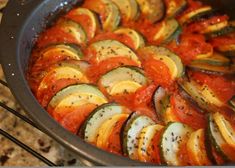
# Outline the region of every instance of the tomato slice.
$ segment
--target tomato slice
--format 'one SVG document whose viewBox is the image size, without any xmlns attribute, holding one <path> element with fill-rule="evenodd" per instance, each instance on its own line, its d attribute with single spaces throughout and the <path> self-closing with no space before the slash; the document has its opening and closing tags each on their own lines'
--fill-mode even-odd
<svg viewBox="0 0 235 168">
<path fill-rule="evenodd" d="M 235 94 L 235 82 L 226 78 L 222 76 L 215 75 L 211 75 L 200 72 L 193 72 L 191 75 L 193 79 L 194 79 L 200 84 L 204 84 L 208 85 L 211 90 L 212 88 L 212 90 L 221 101 L 226 102 L 230 100 Z"/>
<path fill-rule="evenodd" d="M 159 164 L 161 164 L 160 153 L 159 145 L 161 138 L 162 133 L 164 129 L 161 130 L 155 135 L 150 144 L 147 150 L 147 153 L 146 162 L 154 163 Z"/>
<path fill-rule="evenodd" d="M 93 25 L 92 21 L 89 16 L 88 16 L 84 14 L 77 14 L 76 8 L 75 10 L 71 10 L 65 17 L 70 19 L 80 24 L 86 31 L 87 37 L 89 40 L 93 38 L 92 35 L 94 35 L 94 34 L 93 30 L 94 31 L 91 27 L 92 23 Z"/>
<path fill-rule="evenodd" d="M 80 127 L 89 115 L 97 106 L 93 104 L 86 104 L 78 107 L 68 108 L 62 108 L 60 109 L 63 114 L 63 116 L 64 117 L 60 116 L 61 117 L 60 121 L 59 121 L 62 126 L 71 132 L 75 134 L 77 134 L 78 131 Z"/>
<path fill-rule="evenodd" d="M 106 150 L 112 153 L 119 154 L 117 155 L 122 155 L 122 150 L 121 139 L 120 134 L 121 136 L 122 127 L 126 120 L 126 118 L 123 118 L 119 120 L 115 125 L 108 139 L 107 145 L 107 149 Z"/>
<path fill-rule="evenodd" d="M 132 110 L 134 109 L 133 104 L 134 97 L 134 93 L 130 93 L 126 94 L 114 95 L 111 97 L 110 98 L 111 103 L 112 101 L 116 102 L 121 105 L 125 106 Z"/>
<path fill-rule="evenodd" d="M 40 104 L 44 107 L 46 107 L 53 96 L 59 91 L 67 86 L 78 83 L 79 81 L 79 79 L 62 79 L 56 80 L 52 78 L 48 78 L 48 86 L 49 87 L 38 90 L 37 94 L 37 98 Z"/>
<path fill-rule="evenodd" d="M 149 84 L 151 85 L 141 87 L 141 88 L 136 91 L 134 99 L 134 105 L 135 107 L 142 106 L 149 106 L 151 103 L 154 92 L 156 90 L 157 86 L 158 85 L 153 84 Z"/>
<path fill-rule="evenodd" d="M 143 65 L 145 71 L 148 76 L 154 81 L 155 85 L 160 85 L 164 87 L 168 87 L 172 85 L 174 81 L 172 80 L 170 72 L 168 67 L 162 62 L 158 60 L 153 59 L 149 59 L 149 60 L 144 62 Z"/>
<path fill-rule="evenodd" d="M 61 43 L 71 43 L 78 44 L 77 41 L 71 34 L 67 33 L 60 28 L 61 27 L 55 26 L 49 29 L 40 36 L 37 42 L 37 47 L 41 48 L 42 47 L 46 46 L 50 44 Z"/>
<path fill-rule="evenodd" d="M 130 39 L 132 38 L 128 36 L 123 34 L 117 34 L 110 32 L 107 32 L 99 34 L 94 38 L 92 39 L 90 43 L 92 43 L 103 40 L 116 40 L 133 49 L 135 49 L 135 45 L 132 39 Z"/>
<path fill-rule="evenodd" d="M 185 100 L 180 96 L 181 95 L 176 94 L 175 95 L 171 97 L 171 104 L 173 107 L 175 113 L 177 117 L 182 123 L 186 124 L 195 129 L 205 128 L 206 126 L 206 117 L 202 114 L 199 112 Z"/>
<path fill-rule="evenodd" d="M 124 57 L 113 57 L 115 58 L 110 58 L 99 63 L 100 64 L 95 63 L 91 66 L 87 73 L 87 75 L 91 81 L 92 81 L 96 82 L 100 77 L 102 75 L 111 70 L 120 66 L 127 65 L 134 66 L 138 66 L 136 62 L 128 58 Z"/>
<path fill-rule="evenodd" d="M 207 43 L 204 36 L 199 34 L 192 34 L 186 33 L 180 36 L 180 44 L 178 45 L 174 43 L 169 44 L 169 48 L 178 54 L 181 58 L 184 64 L 188 65 L 189 64 L 199 55 L 209 55 L 213 53 L 213 48 L 211 44 Z"/>
<path fill-rule="evenodd" d="M 189 156 L 190 157 L 188 154 L 187 147 L 187 142 L 185 139 L 185 142 L 183 142 L 179 149 L 179 150 L 177 154 L 180 161 L 180 165 L 183 166 L 188 166 L 190 165 L 189 158 L 190 160 Z"/>
</svg>

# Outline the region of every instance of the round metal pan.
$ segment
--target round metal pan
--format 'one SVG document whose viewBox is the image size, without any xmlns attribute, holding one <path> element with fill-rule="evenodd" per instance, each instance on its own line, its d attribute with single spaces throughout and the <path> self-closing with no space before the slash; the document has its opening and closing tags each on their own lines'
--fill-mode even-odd
<svg viewBox="0 0 235 168">
<path fill-rule="evenodd" d="M 111 154 L 103 151 L 85 142 L 76 136 L 70 133 L 59 125 L 55 120 L 51 118 L 48 114 L 40 105 L 35 98 L 30 89 L 25 78 L 25 73 L 27 69 L 31 50 L 32 50 L 35 38 L 45 27 L 52 20 L 60 13 L 73 6 L 75 2 L 81 2 L 81 0 L 16 0 L 11 0 L 4 12 L 4 16 L 0 28 L 0 59 L 7 81 L 12 92 L 15 97 L 27 113 L 45 132 L 74 153 L 96 165 L 135 166 L 149 165 L 140 162 L 131 160 L 127 158 Z M 235 0 L 222 0 L 224 1 L 207 0 L 207 2 L 213 2 L 213 4 L 218 6 L 227 13 L 232 15 L 231 17 L 235 18 L 234 7 L 235 9 Z"/>
</svg>

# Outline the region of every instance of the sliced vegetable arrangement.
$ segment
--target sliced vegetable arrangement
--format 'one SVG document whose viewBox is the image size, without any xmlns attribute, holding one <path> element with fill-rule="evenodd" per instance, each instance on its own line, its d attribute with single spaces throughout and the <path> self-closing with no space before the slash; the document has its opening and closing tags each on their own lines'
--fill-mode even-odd
<svg viewBox="0 0 235 168">
<path fill-rule="evenodd" d="M 28 82 L 39 103 L 47 110 L 50 115 L 66 129 L 93 145 L 106 151 L 136 160 L 162 165 L 177 166 L 196 166 L 219 165 L 229 163 L 235 163 L 235 117 L 235 26 L 228 16 L 220 13 L 209 6 L 193 0 L 85 0 L 82 5 L 71 10 L 59 19 L 39 36 L 32 54 L 27 75 Z"/>
</svg>

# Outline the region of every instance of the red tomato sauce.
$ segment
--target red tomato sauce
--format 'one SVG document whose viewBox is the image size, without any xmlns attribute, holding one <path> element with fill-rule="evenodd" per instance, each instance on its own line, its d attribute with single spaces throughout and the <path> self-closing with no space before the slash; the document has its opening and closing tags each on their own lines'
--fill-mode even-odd
<svg viewBox="0 0 235 168">
<path fill-rule="evenodd" d="M 41 48 L 46 46 L 50 44 L 63 43 L 70 43 L 79 44 L 75 38 L 70 34 L 62 30 L 59 26 L 54 26 L 56 27 L 53 27 L 44 32 L 38 39 L 37 43 L 37 47 Z"/>
</svg>

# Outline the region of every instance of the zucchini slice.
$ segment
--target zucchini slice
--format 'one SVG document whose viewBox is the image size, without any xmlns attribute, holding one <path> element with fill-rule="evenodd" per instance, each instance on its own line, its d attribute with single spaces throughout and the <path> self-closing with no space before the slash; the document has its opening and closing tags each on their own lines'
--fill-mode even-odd
<svg viewBox="0 0 235 168">
<path fill-rule="evenodd" d="M 200 33 L 205 34 L 216 32 L 223 30 L 224 28 L 228 26 L 229 22 L 228 24 L 228 21 L 224 21 L 213 25 L 210 25 L 200 32 Z"/>
<path fill-rule="evenodd" d="M 108 143 L 107 143 L 111 133 L 112 133 L 113 130 L 115 126 L 120 120 L 124 120 L 128 118 L 129 115 L 127 114 L 117 114 L 115 115 L 114 115 L 103 123 L 102 124 L 99 128 L 98 132 L 97 139 L 96 143 L 97 147 L 104 149 L 107 149 L 108 147 Z"/>
<path fill-rule="evenodd" d="M 69 57 L 76 60 L 80 60 L 83 56 L 83 54 L 79 47 L 73 44 L 53 44 L 55 45 L 50 45 L 45 48 L 44 49 L 40 51 L 38 60 L 41 59 L 46 59 L 56 55 L 61 56 Z"/>
<path fill-rule="evenodd" d="M 145 46 L 145 41 L 143 37 L 139 33 L 132 29 L 126 28 L 121 28 L 117 30 L 113 33 L 120 35 L 121 36 L 125 36 L 129 37 L 132 41 L 132 42 L 134 45 L 134 49 L 136 50 L 140 48 Z"/>
<path fill-rule="evenodd" d="M 138 148 L 138 157 L 140 161 L 146 161 L 146 158 L 148 154 L 148 150 L 147 152 L 149 146 L 150 146 L 152 141 L 154 137 L 163 127 L 164 126 L 160 125 L 156 124 L 157 125 L 151 125 L 146 127 L 142 129 L 139 137 Z"/>
<path fill-rule="evenodd" d="M 99 84 L 106 89 L 107 92 L 112 95 L 119 94 L 132 93 L 136 91 L 139 88 L 147 84 L 147 79 L 140 68 L 131 66 L 124 66 L 115 69 L 102 76 L 99 81 Z"/>
<path fill-rule="evenodd" d="M 230 64 L 230 60 L 226 57 L 221 54 L 214 52 L 214 54 L 212 56 L 204 58 L 197 59 L 192 62 L 195 63 L 203 63 L 216 66 L 228 66 Z"/>
<path fill-rule="evenodd" d="M 79 7 L 71 11 L 66 17 L 71 19 L 80 24 L 84 29 L 85 30 L 88 37 L 88 39 L 90 39 L 94 37 L 97 31 L 100 27 L 97 16 L 90 10 L 88 9 Z M 84 17 L 85 16 L 86 21 L 84 24 L 84 19 L 81 17 Z"/>
<path fill-rule="evenodd" d="M 103 104 L 107 103 L 107 100 L 94 94 L 90 93 L 87 93 L 81 92 L 79 93 L 75 93 L 64 98 L 60 101 L 53 111 L 53 113 L 57 113 L 55 112 L 60 111 L 56 109 L 67 108 L 78 107 L 87 104 L 93 104 L 97 106 L 99 106 Z"/>
<path fill-rule="evenodd" d="M 156 124 L 149 117 L 141 115 L 142 116 L 135 116 L 129 119 L 128 124 L 124 126 L 123 139 L 123 146 L 125 154 L 126 154 L 132 159 L 137 160 L 138 158 L 138 149 L 139 137 L 142 129 L 145 127 Z"/>
<path fill-rule="evenodd" d="M 88 84 L 77 84 L 75 85 L 69 86 L 65 88 L 60 91 L 53 97 L 49 103 L 48 108 L 53 108 L 53 109 L 64 99 L 72 95 L 76 98 L 76 97 L 80 97 L 75 95 L 77 95 L 81 94 L 80 93 L 88 95 L 94 95 L 102 100 L 102 102 L 107 102 L 107 100 L 105 96 L 103 94 L 96 86 Z"/>
<path fill-rule="evenodd" d="M 165 5 L 163 1 L 164 0 L 137 0 L 138 3 L 140 7 L 141 11 L 146 17 L 150 22 L 154 23 L 162 19 L 165 15 Z"/>
<path fill-rule="evenodd" d="M 197 9 L 191 11 L 185 14 L 181 17 L 180 16 L 179 22 L 182 24 L 189 23 L 193 21 L 197 20 L 202 17 L 206 14 L 211 13 L 212 9 L 212 7 L 210 6 L 205 6 L 201 7 Z"/>
<path fill-rule="evenodd" d="M 162 23 L 161 29 L 154 35 L 154 41 L 161 41 L 161 43 L 168 43 L 177 38 L 181 32 L 182 30 L 181 26 L 180 25 L 176 19 L 167 19 L 168 20 L 164 20 Z"/>
<path fill-rule="evenodd" d="M 225 152 L 222 147 L 228 144 L 226 142 L 224 139 L 221 134 L 219 129 L 215 122 L 213 115 L 210 115 L 209 118 L 208 128 L 207 133 L 209 137 L 209 139 L 211 143 L 215 149 L 218 154 L 224 159 L 222 160 L 229 161 L 230 161 L 229 157 Z"/>
<path fill-rule="evenodd" d="M 187 6 L 187 1 L 185 0 L 166 0 L 166 5 L 167 9 L 166 11 L 166 15 L 168 18 L 172 18 L 176 16 L 183 11 L 184 11 L 184 10 Z"/>
<path fill-rule="evenodd" d="M 229 145 L 230 146 L 235 149 L 235 132 L 232 126 L 229 121 L 225 119 L 225 117 L 221 114 L 217 112 L 217 113 L 214 114 L 213 117 L 215 121 L 215 122 L 219 129 L 221 134 L 222 135 L 224 139 Z"/>
<path fill-rule="evenodd" d="M 233 96 L 229 101 L 228 103 L 229 105 L 233 110 L 234 112 L 235 110 L 235 96 Z"/>
<path fill-rule="evenodd" d="M 204 129 L 199 129 L 191 134 L 189 139 L 187 143 L 187 151 L 190 156 L 190 161 L 191 165 L 195 165 L 202 166 L 211 165 L 211 163 L 207 155 L 206 149 L 205 146 L 205 133 Z"/>
<path fill-rule="evenodd" d="M 191 69 L 204 72 L 205 73 L 213 74 L 226 75 L 233 75 L 235 73 L 235 69 L 231 66 L 221 66 L 211 65 L 207 63 L 196 62 L 192 62 L 190 63 L 192 64 L 188 65 Z"/>
<path fill-rule="evenodd" d="M 163 87 L 159 86 L 154 93 L 153 98 L 153 102 L 155 109 L 157 113 L 157 114 L 161 116 L 161 114 L 163 114 L 166 110 L 170 102 L 169 97 L 170 97 L 167 93 L 165 89 Z"/>
<path fill-rule="evenodd" d="M 128 20 L 136 20 L 138 18 L 139 14 L 138 4 L 137 4 L 136 0 L 110 0 L 113 2 L 117 5 L 122 15 Z"/>
<path fill-rule="evenodd" d="M 59 27 L 67 33 L 71 34 L 77 41 L 79 44 L 83 44 L 87 42 L 87 36 L 85 31 L 82 26 L 78 23 L 70 19 L 68 19 L 62 18 L 64 19 L 60 19 L 57 24 Z"/>
<path fill-rule="evenodd" d="M 218 46 L 216 49 L 221 52 L 225 54 L 227 56 L 231 57 L 235 57 L 235 44 L 223 44 L 225 45 Z"/>
<path fill-rule="evenodd" d="M 229 25 L 225 27 L 217 31 L 216 31 L 206 34 L 207 39 L 214 38 L 220 36 L 226 35 L 231 33 L 234 32 L 235 32 L 235 26 Z"/>
<path fill-rule="evenodd" d="M 62 63 L 59 63 L 58 67 L 54 68 L 47 73 L 42 80 L 39 85 L 38 90 L 37 88 L 37 93 L 38 93 L 45 89 L 49 88 L 50 84 L 51 84 L 50 81 L 51 80 L 53 79 L 57 81 L 61 79 L 75 79 L 83 83 L 87 83 L 88 81 L 87 77 L 85 75 L 82 71 L 79 65 L 74 64 L 65 62 L 60 62 Z"/>
<path fill-rule="evenodd" d="M 154 58 L 161 61 L 167 65 L 171 73 L 173 79 L 180 77 L 184 75 L 184 66 L 182 62 L 180 57 L 175 54 L 168 49 L 164 47 L 150 46 L 149 46 L 141 49 L 141 53 L 152 55 Z"/>
<path fill-rule="evenodd" d="M 139 65 L 141 65 L 141 63 L 139 59 L 135 53 L 129 48 L 123 44 L 115 40 L 102 40 L 104 41 L 99 41 L 95 43 L 94 43 L 90 46 L 95 52 L 96 50 L 96 58 L 97 62 L 100 62 L 109 58 L 118 57 L 122 56 L 125 57 L 129 58 L 134 61 Z"/>
<path fill-rule="evenodd" d="M 218 99 L 210 88 L 206 85 L 201 86 L 192 79 L 189 80 L 191 81 L 184 80 L 180 82 L 179 83 L 181 90 L 182 91 L 188 95 L 189 95 L 190 100 L 191 100 L 197 104 L 200 108 L 206 111 L 212 112 L 217 108 L 215 107 L 220 107 L 224 105 L 224 103 Z M 184 97 L 186 96 L 182 93 L 180 94 Z M 187 99 L 189 98 L 187 97 L 186 97 Z"/>
<path fill-rule="evenodd" d="M 98 107 L 92 112 L 84 123 L 82 127 L 81 126 L 82 136 L 85 141 L 95 144 L 96 144 L 98 135 L 99 135 L 99 130 L 103 123 L 110 119 L 111 118 L 115 115 L 120 114 L 127 113 L 127 109 L 124 109 L 126 108 L 115 103 L 110 103 L 108 104 L 104 104 L 99 107 Z"/>
<path fill-rule="evenodd" d="M 170 96 L 166 91 L 165 89 L 160 86 L 156 89 L 156 90 L 153 96 L 153 102 L 155 109 L 156 112 L 159 118 L 163 120 L 166 125 L 169 122 L 176 121 L 175 117 L 172 113 L 172 108 L 170 102 Z"/>
<path fill-rule="evenodd" d="M 161 154 L 160 152 L 161 160 L 162 162 L 168 165 L 173 166 L 179 166 L 181 165 L 180 158 L 178 157 L 178 153 L 180 150 L 180 148 L 185 142 L 186 144 L 192 132 L 192 129 L 188 126 L 178 122 L 174 122 L 168 124 L 163 132 L 162 136 L 161 137 L 160 148 Z"/>
<path fill-rule="evenodd" d="M 114 3 L 110 0 L 97 0 L 95 1 L 91 0 L 89 1 L 85 1 L 85 5 L 84 6 L 89 9 L 92 10 L 100 15 L 102 26 L 105 31 L 112 31 L 116 29 L 119 25 L 121 19 L 120 12 L 118 8 L 115 3 Z"/>
</svg>

